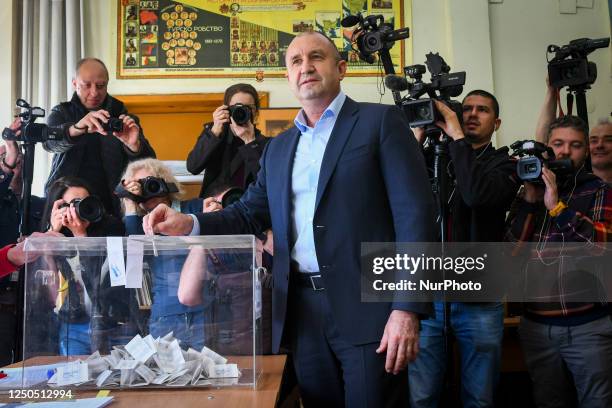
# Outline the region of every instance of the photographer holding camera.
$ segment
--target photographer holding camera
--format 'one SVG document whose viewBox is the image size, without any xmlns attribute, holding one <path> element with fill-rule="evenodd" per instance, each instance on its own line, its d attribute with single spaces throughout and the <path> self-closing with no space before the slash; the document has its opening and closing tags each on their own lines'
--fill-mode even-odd
<svg viewBox="0 0 612 408">
<path fill-rule="evenodd" d="M 459 121 L 457 114 L 443 102 L 435 99 L 435 105 L 442 119 L 435 123 L 451 140 L 447 143 L 450 160 L 447 170 L 454 180 L 448 197 L 442 198 L 449 207 L 449 216 L 447 220 L 448 242 L 497 242 L 503 239 L 506 212 L 515 196 L 519 186 L 514 177 L 515 165 L 504 149 L 496 150 L 492 145 L 493 134 L 501 125 L 498 102 L 494 95 L 482 90 L 473 90 L 463 99 L 463 127 Z M 493 406 L 495 390 L 499 379 L 503 330 L 503 303 L 467 303 L 451 302 L 448 320 L 451 331 L 458 344 L 461 356 L 461 391 L 463 406 Z M 412 407 L 434 407 L 440 404 L 447 361 L 444 350 L 444 303 L 435 301 L 435 318 L 422 321 L 421 339 L 419 345 L 421 351 L 415 363 L 409 366 L 410 399 Z M 425 139 L 424 129 L 414 129 L 415 136 L 422 144 Z M 425 157 L 431 157 L 426 150 Z"/>
<path fill-rule="evenodd" d="M 98 342 L 90 332 L 90 321 L 96 310 L 100 285 L 99 278 L 103 261 L 100 257 L 88 256 L 80 258 L 78 253 L 73 257 L 56 255 L 52 258 L 59 276 L 59 286 L 55 303 L 55 310 L 60 324 L 59 337 L 59 352 L 63 355 L 89 355 L 92 351 L 92 341 Z M 124 236 L 123 224 L 115 217 L 105 213 L 103 205 L 100 200 L 90 194 L 92 190 L 85 181 L 76 177 L 66 176 L 55 181 L 50 187 L 40 227 L 44 231 L 58 232 L 68 237 L 91 237 Z"/>
<path fill-rule="evenodd" d="M 94 58 L 84 58 L 77 63 L 74 77 L 72 82 L 75 92 L 71 100 L 55 106 L 47 120 L 48 126 L 61 126 L 64 130 L 64 140 L 46 141 L 43 146 L 47 151 L 55 153 L 50 174 L 45 186 L 47 193 L 54 181 L 64 176 L 77 174 L 91 185 L 91 193 L 97 195 L 102 201 L 107 212 L 119 215 L 119 206 L 112 192 L 127 164 L 131 161 L 146 157 L 155 157 L 155 153 L 143 134 L 136 117 L 130 116 L 122 102 L 107 94 L 107 87 L 109 79 L 108 72 L 103 62 Z"/>
<path fill-rule="evenodd" d="M 612 323 L 609 306 L 600 302 L 580 303 L 571 301 L 572 289 L 570 285 L 560 287 L 556 303 L 529 303 L 524 305 L 525 311 L 519 327 L 520 338 L 528 370 L 534 385 L 533 389 L 536 406 L 571 407 L 576 393 L 581 407 L 612 407 Z M 505 238 L 512 242 L 538 242 L 543 246 L 549 243 L 584 242 L 609 242 L 612 238 L 612 191 L 608 185 L 585 169 L 585 162 L 588 156 L 588 131 L 585 121 L 575 116 L 566 116 L 554 120 L 549 126 L 547 143 L 553 150 L 556 159 L 571 159 L 573 171 L 563 178 L 547 168 L 541 169 L 544 186 L 524 181 L 524 191 L 513 206 L 517 211 L 509 217 L 509 229 Z M 564 271 L 556 268 L 555 273 L 561 275 Z"/>
<path fill-rule="evenodd" d="M 227 88 L 224 95 L 224 104 L 216 109 L 213 113 L 213 122 L 205 124 L 204 129 L 187 158 L 187 169 L 194 174 L 199 174 L 205 169 L 203 184 L 200 193 L 200 197 L 208 197 L 212 189 L 221 184 L 228 184 L 245 189 L 250 183 L 254 181 L 259 170 L 259 159 L 268 140 L 255 126 L 256 120 L 260 106 L 259 97 L 254 87 L 248 84 L 238 83 Z"/>
<path fill-rule="evenodd" d="M 11 262 L 22 257 L 17 254 L 22 253 L 22 244 L 13 247 L 19 237 L 19 229 L 22 206 L 21 198 L 22 186 L 22 164 L 23 156 L 16 141 L 7 139 L 0 147 L 0 247 Z M 0 365 L 6 365 L 12 363 L 14 354 L 17 305 L 17 281 L 9 276 L 5 276 L 16 270 L 18 266 L 14 261 L 13 265 L 6 263 L 4 268 L 0 268 Z M 32 196 L 30 200 L 30 206 L 29 223 L 33 230 L 38 228 L 44 205 L 44 199 Z M 17 117 L 9 127 L 19 138 L 20 132 L 21 120 Z M 2 259 L 4 255 L 0 255 L 0 264 Z"/>
<path fill-rule="evenodd" d="M 187 256 L 178 255 L 166 257 L 154 257 L 146 256 L 144 260 L 149 265 L 152 275 L 152 296 L 151 315 L 148 323 L 149 331 L 154 337 L 163 336 L 172 331 L 182 344 L 200 350 L 205 342 L 206 304 L 199 304 L 191 307 L 181 304 L 177 294 L 181 269 Z M 130 163 L 127 167 L 122 181 L 115 191 L 122 200 L 127 235 L 143 235 L 142 221 L 143 216 L 162 203 L 177 209 L 186 214 L 202 212 L 204 208 L 204 200 L 200 198 L 186 201 L 179 200 L 183 193 L 182 188 L 168 167 L 158 160 L 149 158 Z"/>
<path fill-rule="evenodd" d="M 595 126 L 590 129 L 589 138 L 589 149 L 592 172 L 597 176 L 610 185 L 612 185 L 612 124 L 608 118 L 600 120 Z M 551 123 L 556 118 L 557 100 L 559 90 L 551 85 L 548 77 L 546 80 L 547 87 L 543 104 L 538 118 L 538 122 L 536 126 L 536 140 L 545 144 L 548 134 L 548 129 Z"/>
</svg>

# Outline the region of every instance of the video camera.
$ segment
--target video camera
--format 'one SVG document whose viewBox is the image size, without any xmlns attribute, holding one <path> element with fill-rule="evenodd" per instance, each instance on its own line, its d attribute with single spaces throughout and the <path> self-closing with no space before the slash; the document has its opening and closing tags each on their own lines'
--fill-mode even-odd
<svg viewBox="0 0 612 408">
<path fill-rule="evenodd" d="M 176 193 L 179 191 L 177 186 L 173 183 L 167 183 L 164 179 L 156 177 L 150 176 L 137 181 L 141 184 L 142 195 L 137 195 L 133 194 L 125 189 L 122 181 L 117 185 L 114 192 L 117 197 L 122 198 L 128 198 L 137 203 L 141 203 L 145 202 L 151 198 L 164 196 L 172 193 Z"/>
<path fill-rule="evenodd" d="M 556 54 L 553 58 L 548 61 L 548 72 L 550 85 L 555 88 L 570 87 L 583 87 L 587 88 L 594 83 L 597 77 L 597 69 L 596 64 L 587 60 L 587 55 L 597 49 L 609 47 L 610 38 L 591 39 L 587 38 L 571 40 L 568 44 L 560 47 L 556 45 L 549 45 L 547 48 L 547 54 Z"/>
<path fill-rule="evenodd" d="M 384 49 L 389 50 L 395 41 L 405 39 L 409 37 L 409 28 L 393 29 L 393 25 L 389 23 L 385 23 L 383 15 L 372 15 L 364 17 L 359 13 L 356 15 L 347 15 L 341 22 L 342 26 L 348 28 L 358 25 L 358 27 L 352 34 L 352 42 L 356 43 L 358 54 L 360 59 L 370 64 L 376 62 L 372 54 Z"/>
<path fill-rule="evenodd" d="M 513 151 L 512 156 L 518 156 L 517 167 L 517 175 L 522 181 L 526 181 L 534 183 L 542 183 L 541 176 L 544 164 L 560 178 L 566 177 L 572 173 L 573 169 L 573 165 L 570 159 L 564 159 L 556 160 L 554 153 L 552 148 L 542 143 L 531 140 L 515 141 L 510 147 Z"/>
<path fill-rule="evenodd" d="M 463 115 L 461 103 L 450 98 L 458 96 L 462 93 L 466 78 L 466 71 L 450 73 L 450 67 L 438 53 L 427 53 L 426 58 L 426 66 L 420 64 L 404 67 L 405 76 L 412 79 L 412 83 L 400 76 L 390 75 L 385 76 L 385 84 L 387 88 L 396 91 L 408 90 L 409 94 L 401 100 L 401 106 L 411 127 L 426 127 L 426 133 L 433 128 L 436 121 L 443 119 L 435 107 L 434 99 L 442 101 L 454 111 L 461 124 Z M 422 76 L 429 70 L 431 77 L 431 83 L 423 82 Z M 418 99 L 426 93 L 430 98 Z"/>
<path fill-rule="evenodd" d="M 35 123 L 37 118 L 41 118 L 45 116 L 45 110 L 39 107 L 33 107 L 23 99 L 17 99 L 16 106 L 23 110 L 18 116 L 22 119 L 21 128 L 21 134 L 19 137 L 9 128 L 4 128 L 2 135 L 3 140 L 17 141 L 21 141 L 25 143 L 42 143 L 48 140 L 62 140 L 64 137 L 64 129 L 60 126 L 48 126 L 44 124 Z"/>
<path fill-rule="evenodd" d="M 89 196 L 82 199 L 73 199 L 70 203 L 66 203 L 62 204 L 59 208 L 69 207 L 72 203 L 74 206 L 78 217 L 82 219 L 91 223 L 95 223 L 101 221 L 105 213 L 104 207 L 102 202 L 98 198 L 94 196 Z"/>
</svg>

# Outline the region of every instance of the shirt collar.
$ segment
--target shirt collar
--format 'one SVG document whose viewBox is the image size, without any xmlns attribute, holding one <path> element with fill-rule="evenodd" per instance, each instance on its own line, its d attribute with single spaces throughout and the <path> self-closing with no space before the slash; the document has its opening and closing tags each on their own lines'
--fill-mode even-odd
<svg viewBox="0 0 612 408">
<path fill-rule="evenodd" d="M 320 120 L 329 118 L 333 118 L 337 117 L 346 99 L 346 95 L 341 90 L 338 94 L 330 104 L 325 110 L 321 116 Z M 301 133 L 307 132 L 308 128 L 304 110 L 300 109 L 299 113 L 294 120 L 295 125 Z"/>
</svg>

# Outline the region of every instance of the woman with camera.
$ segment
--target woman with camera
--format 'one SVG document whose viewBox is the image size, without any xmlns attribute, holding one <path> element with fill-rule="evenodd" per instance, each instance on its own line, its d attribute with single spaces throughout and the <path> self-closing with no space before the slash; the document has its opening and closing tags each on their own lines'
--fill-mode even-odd
<svg viewBox="0 0 612 408">
<path fill-rule="evenodd" d="M 199 174 L 205 170 L 200 197 L 206 197 L 211 195 L 211 191 L 220 185 L 227 184 L 245 189 L 250 183 L 254 181 L 259 170 L 259 159 L 268 140 L 255 126 L 260 106 L 258 94 L 254 87 L 248 84 L 238 83 L 227 88 L 224 95 L 224 104 L 216 109 L 213 113 L 213 122 L 206 124 L 194 147 L 187 157 L 187 169 L 193 174 Z"/>
<path fill-rule="evenodd" d="M 59 350 L 61 355 L 87 355 L 99 348 L 110 348 L 102 346 L 110 331 L 117 326 L 116 322 L 103 328 L 98 323 L 96 328 L 92 327 L 94 320 L 99 323 L 100 319 L 92 319 L 94 315 L 108 316 L 111 303 L 116 320 L 121 313 L 124 319 L 128 305 L 124 293 L 118 294 L 116 290 L 110 288 L 110 284 L 100 280 L 106 256 L 86 255 L 77 253 L 43 258 L 46 266 L 57 272 L 58 286 L 55 296 L 55 306 L 53 310 L 59 321 Z M 65 176 L 55 181 L 50 188 L 41 222 L 42 230 L 58 232 L 68 237 L 91 237 L 124 236 L 124 228 L 119 219 L 105 213 L 103 203 L 96 197 L 89 194 L 91 190 L 86 182 L 76 177 Z M 104 335 L 100 330 L 105 329 Z"/>
<path fill-rule="evenodd" d="M 180 303 L 177 294 L 181 269 L 186 259 L 186 255 L 171 255 L 165 254 L 161 256 L 145 256 L 144 261 L 151 271 L 152 287 L 152 306 L 148 325 L 149 331 L 154 337 L 163 336 L 172 331 L 175 338 L 180 340 L 182 346 L 200 350 L 204 344 L 205 313 L 206 305 L 202 304 L 190 308 Z M 162 203 L 177 209 L 187 214 L 203 211 L 203 199 L 180 201 L 183 192 L 181 187 L 169 168 L 157 159 L 145 159 L 132 162 L 127 167 L 121 183 L 116 189 L 116 193 L 122 200 L 125 227 L 128 235 L 143 235 L 142 220 L 144 215 Z"/>
</svg>

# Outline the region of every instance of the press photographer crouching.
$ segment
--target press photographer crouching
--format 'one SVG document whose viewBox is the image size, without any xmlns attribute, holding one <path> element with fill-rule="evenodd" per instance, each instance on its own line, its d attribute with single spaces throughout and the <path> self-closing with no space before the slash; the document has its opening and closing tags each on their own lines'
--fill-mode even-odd
<svg viewBox="0 0 612 408">
<path fill-rule="evenodd" d="M 224 104 L 216 109 L 213 113 L 213 122 L 204 125 L 204 129 L 187 158 L 187 169 L 193 174 L 199 174 L 205 169 L 203 184 L 200 193 L 200 197 L 206 197 L 211 196 L 212 191 L 222 185 L 231 185 L 245 189 L 250 183 L 254 181 L 259 170 L 259 160 L 268 139 L 262 135 L 255 125 L 260 106 L 260 102 L 258 94 L 254 87 L 248 84 L 238 83 L 227 88 L 224 95 Z"/>
<path fill-rule="evenodd" d="M 432 150 L 440 147 L 431 145 L 445 143 L 450 161 L 441 171 L 446 171 L 450 181 L 446 196 L 440 198 L 447 212 L 446 225 L 439 227 L 448 232 L 447 242 L 500 242 L 503 238 L 506 212 L 512 203 L 519 185 L 514 175 L 516 165 L 511 161 L 506 149 L 496 150 L 492 145 L 492 137 L 501 124 L 497 99 L 491 93 L 481 90 L 473 90 L 467 94 L 462 103 L 462 126 L 456 112 L 443 102 L 433 99 L 434 106 L 438 111 L 434 125 L 449 138 L 446 142 L 429 138 L 429 145 L 424 151 L 431 174 L 434 158 Z M 493 303 L 469 303 L 451 302 L 447 307 L 449 329 L 458 345 L 461 356 L 461 393 L 463 406 L 493 406 L 500 372 L 503 329 L 503 307 L 501 301 Z M 451 403 L 442 401 L 445 375 L 448 369 L 444 335 L 445 313 L 444 303 L 438 300 L 435 305 L 435 317 L 421 322 L 420 352 L 415 362 L 409 365 L 410 407 L 434 407 Z M 420 143 L 425 143 L 425 129 L 412 129 Z"/>
<path fill-rule="evenodd" d="M 104 257 L 81 256 L 77 253 L 72 256 L 55 256 L 49 262 L 57 273 L 58 287 L 54 302 L 55 306 L 53 310 L 59 322 L 59 351 L 61 355 L 87 355 L 100 348 L 100 343 L 105 342 L 99 338 L 101 327 L 92 327 L 95 322 L 94 315 L 100 314 L 108 317 L 111 311 L 105 309 L 112 303 L 116 320 L 112 326 L 116 328 L 120 310 L 124 312 L 128 306 L 126 299 L 111 290 L 105 290 L 108 285 L 100 281 L 101 271 L 105 262 Z M 124 236 L 124 228 L 120 220 L 106 213 L 100 200 L 91 194 L 91 189 L 85 181 L 76 177 L 67 176 L 56 180 L 50 187 L 41 222 L 42 230 L 62 233 L 67 237 L 91 237 Z M 51 333 L 53 325 L 45 329 Z M 108 345 L 99 350 L 109 349 Z"/>
<path fill-rule="evenodd" d="M 537 406 L 571 406 L 571 402 L 577 400 L 582 407 L 612 407 L 612 335 L 612 324 L 609 305 L 602 303 L 581 303 L 571 302 L 572 286 L 560 285 L 555 303 L 525 303 L 525 314 L 520 323 L 519 332 L 526 363 L 533 383 L 534 397 Z M 543 247 L 547 244 L 574 242 L 610 242 L 612 238 L 612 190 L 602 180 L 585 170 L 585 162 L 588 156 L 588 130 L 585 122 L 575 116 L 565 116 L 555 120 L 548 126 L 547 145 L 552 148 L 556 159 L 570 159 L 574 168 L 569 174 L 562 176 L 545 167 L 541 171 L 541 183 L 524 182 L 522 192 L 514 205 L 516 212 L 510 214 L 506 239 L 519 244 L 523 241 L 540 243 Z M 555 263 L 555 276 L 562 274 L 561 266 Z"/>
<path fill-rule="evenodd" d="M 185 262 L 185 255 L 159 257 L 145 256 L 144 261 L 151 271 L 152 287 L 152 300 L 151 313 L 148 324 L 148 330 L 154 337 L 163 336 L 172 331 L 184 346 L 200 350 L 205 342 L 206 307 L 204 303 L 191 307 L 181 304 L 177 295 L 181 268 Z M 183 193 L 181 186 L 174 176 L 171 170 L 160 161 L 155 159 L 144 159 L 129 163 L 121 182 L 114 191 L 122 200 L 125 227 L 127 235 L 145 235 L 142 226 L 142 217 L 162 203 L 187 214 L 203 212 L 203 199 L 196 199 L 185 201 L 180 200 Z"/>
</svg>

